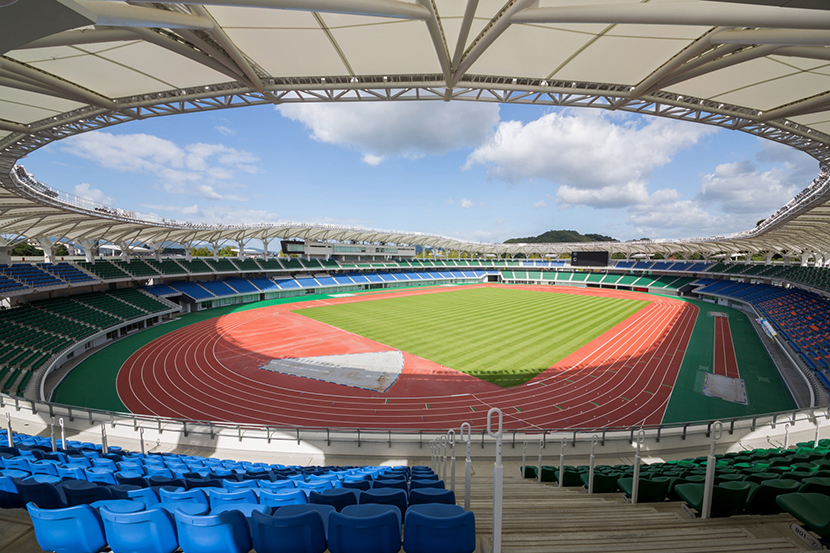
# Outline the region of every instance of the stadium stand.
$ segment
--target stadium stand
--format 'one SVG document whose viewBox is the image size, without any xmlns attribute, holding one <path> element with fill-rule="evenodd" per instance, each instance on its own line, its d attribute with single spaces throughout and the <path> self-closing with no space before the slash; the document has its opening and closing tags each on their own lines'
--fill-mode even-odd
<svg viewBox="0 0 830 553">
<path fill-rule="evenodd" d="M 257 293 L 261 291 L 247 279 L 238 277 L 229 277 L 223 281 L 226 285 L 230 286 L 235 292 L 240 294 Z"/>
<path fill-rule="evenodd" d="M 59 286 L 65 285 L 61 279 L 33 264 L 23 263 L 8 265 L 0 265 L 0 271 L 7 276 L 24 283 L 30 287 L 35 288 L 41 288 Z"/>
<path fill-rule="evenodd" d="M 170 287 L 188 296 L 194 300 L 201 300 L 216 297 L 213 293 L 202 286 L 197 282 L 178 281 L 170 284 Z"/>
<path fill-rule="evenodd" d="M 239 259 L 234 258 L 229 260 L 237 267 L 238 271 L 246 273 L 260 273 L 263 271 L 255 259 L 251 258 Z"/>
<path fill-rule="evenodd" d="M 239 272 L 237 268 L 231 260 L 227 258 L 221 258 L 216 260 L 209 258 L 203 259 L 215 272 L 220 273 L 234 273 Z"/>
<path fill-rule="evenodd" d="M 88 272 L 93 273 L 101 279 L 106 281 L 111 280 L 123 280 L 130 279 L 131 275 L 109 261 L 105 260 L 99 260 L 95 262 L 89 262 L 83 261 L 76 263 L 82 268 Z"/>
<path fill-rule="evenodd" d="M 206 264 L 204 260 L 200 259 L 193 259 L 189 261 L 185 260 L 176 260 L 188 273 L 193 275 L 204 274 L 212 274 L 213 270 Z"/>
<path fill-rule="evenodd" d="M 133 259 L 129 261 L 114 260 L 112 263 L 123 271 L 137 278 L 151 278 L 158 277 L 160 273 L 153 267 L 141 259 Z"/>
<path fill-rule="evenodd" d="M 173 259 L 163 259 L 160 261 L 153 259 L 147 259 L 146 263 L 152 267 L 162 275 L 167 276 L 177 276 L 186 275 L 187 271 Z"/>
<path fill-rule="evenodd" d="M 37 265 L 42 269 L 51 273 L 62 280 L 68 283 L 73 284 L 94 282 L 96 280 L 88 274 L 82 271 L 73 265 L 66 262 L 61 262 L 56 264 L 44 263 Z"/>
</svg>

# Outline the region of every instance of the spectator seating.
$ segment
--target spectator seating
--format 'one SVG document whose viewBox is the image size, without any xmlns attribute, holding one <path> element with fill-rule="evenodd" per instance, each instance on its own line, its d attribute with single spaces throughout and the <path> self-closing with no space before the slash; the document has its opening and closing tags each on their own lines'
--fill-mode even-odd
<svg viewBox="0 0 830 553">
<path fill-rule="evenodd" d="M 50 442 L 46 437 L 14 434 L 15 448 L 5 448 L 0 464 L 2 470 L 20 475 L 11 487 L 11 477 L 0 476 L 0 508 L 18 508 L 25 504 L 35 526 L 35 537 L 42 548 L 54 551 L 99 551 L 107 545 L 114 551 L 149 551 L 173 553 L 180 547 L 189 553 L 202 551 L 247 552 L 254 546 L 258 553 L 297 551 L 341 553 L 401 550 L 401 522 L 406 524 L 405 552 L 472 553 L 475 549 L 474 514 L 446 501 L 404 505 L 377 503 L 368 492 L 336 487 L 348 478 L 371 484 L 385 478 L 407 480 L 410 475 L 409 467 L 305 467 L 243 462 L 176 454 L 137 454 L 114 447 L 105 455 L 97 444 L 68 441 L 49 463 L 43 462 L 42 467 L 72 468 L 71 462 L 79 466 L 96 465 L 65 476 L 33 475 L 32 468 L 40 465 L 34 455 L 44 456 Z M 176 476 L 200 470 L 209 475 L 227 470 L 227 479 L 186 478 L 187 487 L 149 487 L 157 477 L 148 475 L 163 469 Z M 308 489 L 310 502 L 299 502 L 274 508 L 264 501 L 274 494 L 266 488 L 307 496 L 302 489 L 293 486 L 324 481 L 329 487 L 323 493 Z M 68 475 L 101 474 L 143 474 L 146 481 L 130 485 L 98 485 Z M 410 473 L 427 478 L 438 478 L 428 467 L 416 467 Z M 378 488 L 382 495 L 407 495 L 404 490 Z M 450 497 L 450 490 L 429 489 L 430 494 Z M 212 482 L 210 487 L 195 486 L 195 481 Z M 346 498 L 344 502 L 332 506 L 331 500 Z M 0 430 L 0 438 L 5 444 L 5 432 Z"/>
<path fill-rule="evenodd" d="M 93 282 L 96 280 L 88 274 L 69 263 L 65 262 L 55 263 L 57 264 L 44 263 L 38 264 L 38 267 L 53 274 L 62 280 L 71 284 Z"/>
<path fill-rule="evenodd" d="M 0 265 L 0 273 L 12 278 L 33 288 L 44 288 L 65 285 L 64 281 L 34 264 L 26 263 L 18 263 L 10 265 Z"/>
<path fill-rule="evenodd" d="M 109 261 L 107 260 L 99 260 L 95 262 L 79 262 L 76 264 L 88 272 L 93 273 L 101 279 L 106 281 L 111 280 L 123 280 L 132 279 L 131 275 Z"/>
<path fill-rule="evenodd" d="M 148 278 L 154 278 L 159 276 L 159 272 L 152 266 L 141 259 L 132 259 L 128 261 L 118 260 L 113 260 L 112 263 L 123 271 L 130 274 L 134 277 L 143 279 Z"/>
</svg>

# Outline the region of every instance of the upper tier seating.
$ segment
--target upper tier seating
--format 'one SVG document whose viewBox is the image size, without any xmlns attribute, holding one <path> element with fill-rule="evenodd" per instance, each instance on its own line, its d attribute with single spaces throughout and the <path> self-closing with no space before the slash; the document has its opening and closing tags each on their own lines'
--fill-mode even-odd
<svg viewBox="0 0 830 553">
<path fill-rule="evenodd" d="M 37 265 L 42 269 L 50 272 L 61 279 L 72 284 L 77 283 L 90 282 L 96 280 L 73 265 L 65 262 L 55 264 L 43 263 Z"/>
<path fill-rule="evenodd" d="M 171 276 L 186 275 L 187 271 L 175 260 L 171 259 L 164 259 L 160 261 L 156 261 L 155 259 L 147 259 L 146 263 L 152 267 L 161 274 L 165 276 Z"/>
<path fill-rule="evenodd" d="M 19 281 L 24 283 L 33 288 L 41 288 L 64 285 L 64 281 L 50 273 L 33 264 L 25 263 L 18 263 L 10 265 L 0 265 L 0 272 Z"/>
<path fill-rule="evenodd" d="M 141 259 L 133 259 L 129 261 L 114 260 L 112 263 L 125 272 L 130 274 L 135 277 L 140 278 L 154 278 L 159 276 L 159 272 L 153 267 Z"/>
<path fill-rule="evenodd" d="M 231 262 L 237 267 L 240 272 L 246 272 L 261 273 L 262 269 L 254 258 L 247 258 L 243 260 L 237 259 L 231 259 Z"/>
<path fill-rule="evenodd" d="M 81 267 L 87 271 L 93 273 L 103 280 L 115 280 L 130 279 L 131 275 L 127 273 L 115 265 L 106 260 L 100 260 L 92 263 L 83 261 L 76 263 Z"/>
</svg>

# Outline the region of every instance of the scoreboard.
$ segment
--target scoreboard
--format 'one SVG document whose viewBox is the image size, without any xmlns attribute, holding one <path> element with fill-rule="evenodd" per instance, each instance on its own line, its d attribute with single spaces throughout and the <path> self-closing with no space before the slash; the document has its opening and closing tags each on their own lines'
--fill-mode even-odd
<svg viewBox="0 0 830 553">
<path fill-rule="evenodd" d="M 610 256 L 608 251 L 575 251 L 571 253 L 571 265 L 579 267 L 607 267 L 610 257 Z"/>
</svg>

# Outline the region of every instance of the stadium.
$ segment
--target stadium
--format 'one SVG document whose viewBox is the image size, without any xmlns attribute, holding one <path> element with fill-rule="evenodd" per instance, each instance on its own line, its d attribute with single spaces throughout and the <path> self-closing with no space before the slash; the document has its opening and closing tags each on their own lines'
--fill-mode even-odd
<svg viewBox="0 0 830 553">
<path fill-rule="evenodd" d="M 234 0 L 134 2 L 103 0 L 0 0 L 0 403 L 7 417 L 0 450 L 0 548 L 11 551 L 406 551 L 755 551 L 824 549 L 830 536 L 830 446 L 823 427 L 830 416 L 830 238 L 829 9 L 819 1 L 717 0 L 575 3 L 558 0 L 336 0 Z M 816 169 L 789 200 L 751 228 L 716 236 L 567 243 L 473 241 L 417 228 L 390 230 L 313 221 L 232 223 L 172 218 L 71 193 L 39 159 L 44 148 L 127 124 L 137 129 L 176 114 L 183 130 L 201 114 L 326 104 L 402 104 L 530 106 L 666 120 L 753 137 L 809 155 Z M 349 191 L 366 199 L 375 192 L 369 185 Z M 366 165 L 380 164 L 383 157 L 362 151 Z M 15 254 L 20 244 L 37 247 L 35 254 Z"/>
</svg>

